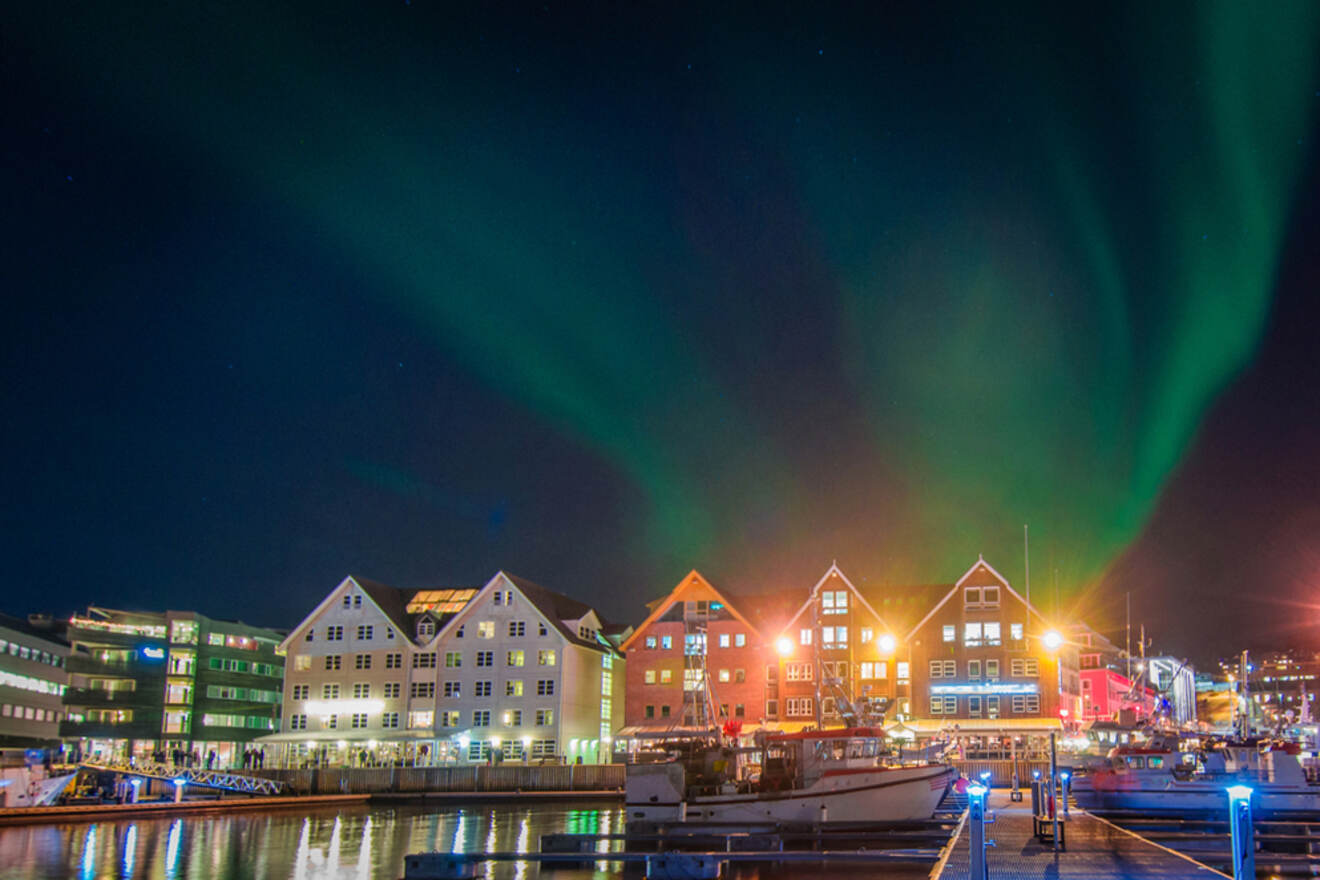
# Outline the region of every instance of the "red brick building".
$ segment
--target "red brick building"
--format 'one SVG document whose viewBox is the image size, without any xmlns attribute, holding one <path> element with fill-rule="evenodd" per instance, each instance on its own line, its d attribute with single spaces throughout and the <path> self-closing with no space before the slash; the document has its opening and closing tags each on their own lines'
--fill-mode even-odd
<svg viewBox="0 0 1320 880">
<path fill-rule="evenodd" d="M 916 737 L 955 736 L 973 747 L 1013 737 L 1024 746 L 1041 743 L 1040 734 L 1064 730 L 1064 719 L 1077 720 L 1081 704 L 1077 644 L 1067 639 L 1052 649 L 1043 637 L 1055 628 L 981 558 L 954 584 L 858 587 L 835 563 L 811 588 L 754 596 L 732 596 L 719 592 L 695 570 L 649 607 L 651 613 L 621 645 L 627 657 L 626 725 L 616 738 L 622 744 L 635 737 L 741 722 L 746 733 L 759 726 L 791 730 L 815 725 L 836 726 L 844 722 L 834 683 L 866 714 L 882 715 L 895 735 Z"/>
<path fill-rule="evenodd" d="M 963 737 L 993 737 L 1062 731 L 1066 723 L 1077 719 L 1080 689 L 1077 646 L 1062 637 L 1059 630 L 1010 586 L 1008 580 L 980 558 L 906 635 L 905 642 L 911 661 L 914 728 L 919 735 L 938 731 Z"/>
<path fill-rule="evenodd" d="M 779 722 L 779 728 L 803 724 L 835 726 L 846 722 L 838 698 L 840 689 L 861 715 L 881 716 L 894 705 L 898 695 L 896 657 L 897 635 L 836 563 L 831 565 L 791 616 L 779 626 L 774 641 L 777 658 L 778 700 L 766 702 L 766 721 Z"/>
<path fill-rule="evenodd" d="M 618 738 L 685 729 L 708 729 L 734 720 L 750 728 L 763 722 L 766 696 L 766 658 L 774 655 L 761 632 L 730 601 L 694 569 L 666 595 L 650 605 L 651 613 L 620 646 L 628 658 L 625 725 Z"/>
</svg>

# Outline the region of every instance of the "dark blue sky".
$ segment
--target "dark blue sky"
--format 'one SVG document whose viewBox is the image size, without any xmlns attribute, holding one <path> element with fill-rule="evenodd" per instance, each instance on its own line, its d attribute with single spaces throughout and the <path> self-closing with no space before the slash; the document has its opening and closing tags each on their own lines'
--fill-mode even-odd
<svg viewBox="0 0 1320 880">
<path fill-rule="evenodd" d="M 981 552 L 1012 579 L 1021 578 L 1021 524 L 1031 522 L 1034 585 L 1059 579 L 1066 605 L 1104 627 L 1118 625 L 1125 591 L 1167 651 L 1206 651 L 1206 632 L 1262 644 L 1310 639 L 1320 562 L 1313 333 L 1317 271 L 1315 9 L 1297 3 L 1248 14 L 1231 5 L 1119 6 L 1096 19 L 1052 4 L 894 9 L 623 10 L 533 4 L 468 11 L 418 0 L 410 4 L 36 5 L 7 25 L 3 269 L 9 342 L 4 353 L 4 610 L 66 612 L 88 604 L 185 608 L 287 627 L 350 571 L 402 586 L 480 583 L 502 567 L 631 618 L 693 566 L 735 592 L 811 584 L 833 559 L 868 583 L 952 580 Z"/>
</svg>

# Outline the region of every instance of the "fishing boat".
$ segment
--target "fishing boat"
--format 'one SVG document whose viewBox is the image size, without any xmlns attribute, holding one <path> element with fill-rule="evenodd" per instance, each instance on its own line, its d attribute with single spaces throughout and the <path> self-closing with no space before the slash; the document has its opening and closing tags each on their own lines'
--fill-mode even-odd
<svg viewBox="0 0 1320 880">
<path fill-rule="evenodd" d="M 1297 744 L 1275 741 L 1241 740 L 1204 743 L 1175 736 L 1158 737 L 1142 747 L 1124 746 L 1111 749 L 1105 762 L 1079 773 L 1072 781 L 1072 792 L 1079 806 L 1098 811 L 1127 811 L 1171 815 L 1188 815 L 1225 811 L 1227 804 L 1226 788 L 1240 784 L 1252 788 L 1253 811 L 1266 815 L 1320 814 L 1320 786 L 1301 764 Z"/>
<path fill-rule="evenodd" d="M 882 729 L 871 727 L 853 727 L 767 735 L 751 748 L 692 741 L 686 748 L 673 748 L 662 761 L 629 764 L 626 779 L 626 810 L 630 822 L 827 822 L 844 821 L 895 822 L 929 819 L 959 773 L 949 764 L 934 762 L 901 762 L 890 756 Z"/>
</svg>

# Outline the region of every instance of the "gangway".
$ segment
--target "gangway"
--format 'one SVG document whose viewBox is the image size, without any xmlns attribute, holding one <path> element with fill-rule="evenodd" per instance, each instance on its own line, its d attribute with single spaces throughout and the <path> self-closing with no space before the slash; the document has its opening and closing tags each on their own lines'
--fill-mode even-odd
<svg viewBox="0 0 1320 880">
<path fill-rule="evenodd" d="M 183 768 L 155 762 L 82 761 L 78 767 L 96 771 L 120 773 L 129 776 L 157 779 L 187 786 L 195 786 L 254 795 L 279 795 L 286 785 L 275 780 L 228 771 L 197 768 Z"/>
</svg>

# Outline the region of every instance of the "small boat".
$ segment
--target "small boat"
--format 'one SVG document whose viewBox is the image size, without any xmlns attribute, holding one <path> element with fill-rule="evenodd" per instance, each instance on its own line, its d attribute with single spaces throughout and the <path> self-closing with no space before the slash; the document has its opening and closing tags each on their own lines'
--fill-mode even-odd
<svg viewBox="0 0 1320 880">
<path fill-rule="evenodd" d="M 959 772 L 949 764 L 931 761 L 903 762 L 888 754 L 883 731 L 872 726 L 762 735 L 755 747 L 738 748 L 713 741 L 692 741 L 667 750 L 663 760 L 628 765 L 626 779 L 626 809 L 630 824 L 650 822 L 897 822 L 929 819 Z"/>
<path fill-rule="evenodd" d="M 1227 787 L 1244 784 L 1252 789 L 1253 811 L 1260 815 L 1320 814 L 1320 787 L 1301 764 L 1296 744 L 1273 741 L 1221 741 L 1204 746 L 1172 736 L 1155 739 L 1143 747 L 1123 746 L 1111 749 L 1105 762 L 1078 773 L 1071 782 L 1071 791 L 1079 807 L 1099 811 L 1131 811 L 1170 815 L 1192 815 L 1226 811 L 1228 806 Z"/>
</svg>

